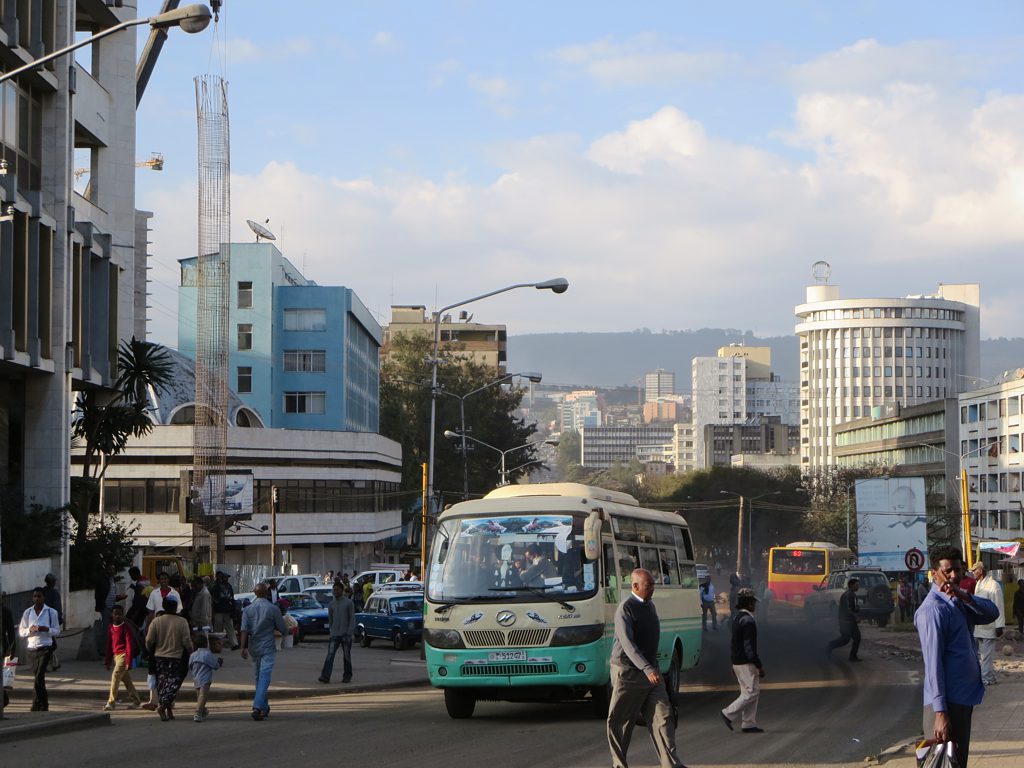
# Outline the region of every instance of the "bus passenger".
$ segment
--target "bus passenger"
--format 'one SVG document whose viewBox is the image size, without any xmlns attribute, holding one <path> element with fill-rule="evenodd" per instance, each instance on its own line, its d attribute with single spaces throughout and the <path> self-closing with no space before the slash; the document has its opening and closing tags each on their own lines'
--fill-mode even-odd
<svg viewBox="0 0 1024 768">
<path fill-rule="evenodd" d="M 556 566 L 547 558 L 543 556 L 536 545 L 528 545 L 524 553 L 526 560 L 532 564 L 519 573 L 524 586 L 533 587 L 545 587 L 545 579 L 557 577 L 558 573 Z"/>
</svg>

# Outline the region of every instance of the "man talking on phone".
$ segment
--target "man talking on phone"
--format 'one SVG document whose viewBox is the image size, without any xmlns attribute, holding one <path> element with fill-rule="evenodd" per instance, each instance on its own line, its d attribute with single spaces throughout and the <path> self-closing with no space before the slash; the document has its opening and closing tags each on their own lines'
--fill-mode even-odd
<svg viewBox="0 0 1024 768">
<path fill-rule="evenodd" d="M 971 724 L 973 709 L 985 697 L 974 634 L 974 626 L 988 624 L 998 619 L 999 610 L 990 600 L 968 593 L 959 586 L 964 567 L 960 550 L 953 547 L 937 547 L 930 552 L 932 588 L 915 614 L 914 621 L 920 637 L 925 671 L 924 688 L 924 705 L 934 710 L 933 738 L 939 742 L 953 742 L 960 767 L 967 768 L 970 748 Z"/>
</svg>

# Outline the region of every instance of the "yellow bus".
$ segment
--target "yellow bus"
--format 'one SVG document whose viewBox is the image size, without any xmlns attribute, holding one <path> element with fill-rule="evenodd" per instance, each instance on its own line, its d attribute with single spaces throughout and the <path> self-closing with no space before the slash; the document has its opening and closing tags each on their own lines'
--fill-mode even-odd
<svg viewBox="0 0 1024 768">
<path fill-rule="evenodd" d="M 769 556 L 768 586 L 772 593 L 771 605 L 789 608 L 803 609 L 805 600 L 830 572 L 853 565 L 856 559 L 850 549 L 826 542 L 802 541 L 770 548 Z"/>
<path fill-rule="evenodd" d="M 430 682 L 444 691 L 448 714 L 453 718 L 471 718 L 477 700 L 540 701 L 593 700 L 596 715 L 605 715 L 610 694 L 609 665 L 616 607 L 629 593 L 631 570 L 642 566 L 653 573 L 657 584 L 654 598 L 662 624 L 658 657 L 672 700 L 676 699 L 682 671 L 694 667 L 701 654 L 701 628 L 693 545 L 685 519 L 675 513 L 643 508 L 631 495 L 573 483 L 503 486 L 481 499 L 456 504 L 440 514 L 425 575 L 424 646 Z"/>
</svg>

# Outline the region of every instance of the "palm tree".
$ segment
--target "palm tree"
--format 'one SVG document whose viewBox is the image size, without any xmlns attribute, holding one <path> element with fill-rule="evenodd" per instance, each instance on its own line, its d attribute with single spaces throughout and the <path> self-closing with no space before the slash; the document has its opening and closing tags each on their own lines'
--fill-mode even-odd
<svg viewBox="0 0 1024 768">
<path fill-rule="evenodd" d="M 71 513 L 77 525 L 75 544 L 82 544 L 86 540 L 89 514 L 98 485 L 106 467 L 102 457 L 121 454 L 131 437 L 145 436 L 154 425 L 149 415 L 149 391 L 165 387 L 169 382 L 174 368 L 170 357 L 161 345 L 133 338 L 129 341 L 121 341 L 118 352 L 118 376 L 112 390 L 90 389 L 80 393 L 72 419 L 72 439 L 84 447 L 82 476 L 72 482 Z"/>
</svg>

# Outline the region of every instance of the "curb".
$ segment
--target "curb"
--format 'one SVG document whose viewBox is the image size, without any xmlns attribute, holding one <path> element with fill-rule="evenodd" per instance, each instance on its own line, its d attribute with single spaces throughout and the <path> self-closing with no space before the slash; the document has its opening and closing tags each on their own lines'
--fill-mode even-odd
<svg viewBox="0 0 1024 768">
<path fill-rule="evenodd" d="M 906 738 L 884 749 L 870 759 L 873 764 L 881 765 L 893 758 L 902 756 L 908 754 L 913 754 L 913 750 L 916 744 L 923 738 L 920 734 L 917 736 Z"/>
<path fill-rule="evenodd" d="M 350 684 L 327 684 L 320 687 L 286 688 L 276 688 L 271 682 L 270 695 L 274 698 L 289 699 L 322 697 L 344 694 L 369 693 L 402 688 L 430 686 L 429 680 L 425 678 L 414 679 L 382 683 Z M 48 690 L 52 700 L 64 698 L 101 700 L 105 702 L 108 692 L 107 688 L 94 688 L 70 687 L 65 689 L 49 686 Z M 253 688 L 229 687 L 217 688 L 216 683 L 210 690 L 209 701 L 231 701 L 250 700 L 253 695 Z M 33 694 L 30 688 L 20 688 L 9 692 L 12 700 L 30 700 Z M 179 698 L 186 701 L 194 700 L 193 689 L 183 685 Z M 142 687 L 139 692 L 145 693 L 146 689 Z"/>
<path fill-rule="evenodd" d="M 0 727 L 0 743 L 70 732 L 111 724 L 110 712 L 98 712 L 63 716 L 59 716 L 53 719 L 41 719 L 30 722 L 7 725 Z"/>
</svg>

